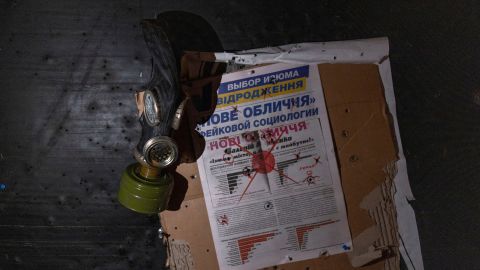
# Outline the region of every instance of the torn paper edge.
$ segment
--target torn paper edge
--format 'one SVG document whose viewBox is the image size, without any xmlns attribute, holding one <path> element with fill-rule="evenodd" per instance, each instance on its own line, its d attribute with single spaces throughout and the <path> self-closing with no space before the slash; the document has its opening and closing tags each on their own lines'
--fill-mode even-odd
<svg viewBox="0 0 480 270">
<path fill-rule="evenodd" d="M 359 40 L 327 42 L 301 43 L 241 51 L 232 53 L 228 52 L 223 52 L 215 53 L 216 61 L 246 65 L 252 65 L 278 63 L 307 64 L 338 63 L 375 63 L 380 62 L 383 57 L 388 56 L 388 39 L 384 37 L 379 38 Z"/>
<path fill-rule="evenodd" d="M 385 91 L 385 96 L 390 113 L 392 116 L 398 149 L 398 160 L 396 164 L 398 172 L 393 180 L 395 192 L 393 190 L 397 216 L 397 220 L 400 239 L 400 243 L 399 248 L 406 265 L 409 269 L 424 270 L 418 230 L 414 210 L 408 201 L 414 199 L 409 182 L 406 161 L 403 150 L 397 118 L 396 105 L 393 87 L 393 83 L 389 58 L 379 64 L 379 71 Z"/>
<path fill-rule="evenodd" d="M 404 155 L 397 118 L 395 99 L 389 57 L 389 43 L 387 37 L 378 38 L 346 41 L 302 43 L 255 49 L 236 52 L 221 52 L 215 53 L 216 61 L 244 65 L 257 65 L 275 63 L 309 64 L 314 63 L 351 63 L 356 64 L 373 63 L 378 65 L 380 75 L 385 91 L 385 96 L 388 107 L 393 119 L 393 123 L 398 149 L 398 160 L 396 164 L 398 171 L 394 179 L 394 185 L 392 185 L 392 191 L 397 212 L 397 219 L 399 235 L 399 249 L 408 269 L 424 270 L 417 225 L 414 211 L 408 201 L 414 199 L 410 186 L 407 171 L 406 160 Z"/>
</svg>

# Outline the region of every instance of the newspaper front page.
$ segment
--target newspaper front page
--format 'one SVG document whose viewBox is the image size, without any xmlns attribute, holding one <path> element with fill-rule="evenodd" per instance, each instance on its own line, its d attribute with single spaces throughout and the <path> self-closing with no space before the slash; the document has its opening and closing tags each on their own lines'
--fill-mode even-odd
<svg viewBox="0 0 480 270">
<path fill-rule="evenodd" d="M 205 124 L 198 126 L 198 130 L 206 139 L 205 151 L 198 161 L 202 185 L 220 269 L 254 269 L 349 251 L 352 247 L 341 184 L 317 65 L 297 65 L 275 64 L 224 75 L 218 91 L 218 99 L 216 111 Z"/>
</svg>

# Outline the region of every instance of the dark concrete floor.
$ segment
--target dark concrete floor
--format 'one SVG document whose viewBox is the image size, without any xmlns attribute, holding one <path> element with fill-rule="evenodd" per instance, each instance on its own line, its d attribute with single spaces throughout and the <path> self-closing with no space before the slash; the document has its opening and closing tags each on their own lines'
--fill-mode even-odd
<svg viewBox="0 0 480 270">
<path fill-rule="evenodd" d="M 197 13 L 210 22 L 217 31 L 226 49 L 241 49 L 306 41 L 323 41 L 388 36 L 391 43 L 391 58 L 399 121 L 413 192 L 417 199 L 413 204 L 416 211 L 426 269 L 480 269 L 480 234 L 477 223 L 480 219 L 480 116 L 480 2 L 472 0 L 448 1 L 345 1 L 306 1 L 301 4 L 294 1 L 110 1 L 103 0 L 86 1 L 38 1 L 0 1 L 0 184 L 6 185 L 0 192 L 0 269 L 161 269 L 164 261 L 163 247 L 157 237 L 158 219 L 140 216 L 119 206 L 115 199 L 121 171 L 128 163 L 133 162 L 130 152 L 139 137 L 139 127 L 136 122 L 133 91 L 149 80 L 150 62 L 139 24 L 140 20 L 168 10 L 182 10 Z"/>
</svg>

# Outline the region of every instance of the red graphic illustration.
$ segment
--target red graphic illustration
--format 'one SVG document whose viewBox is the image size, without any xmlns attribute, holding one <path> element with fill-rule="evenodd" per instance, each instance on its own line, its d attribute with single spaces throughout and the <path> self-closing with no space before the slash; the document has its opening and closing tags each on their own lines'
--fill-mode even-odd
<svg viewBox="0 0 480 270">
<path fill-rule="evenodd" d="M 230 165 L 234 163 L 234 159 L 232 154 L 227 154 L 227 153 L 223 155 L 223 161 L 228 164 L 230 164 Z"/>
<path fill-rule="evenodd" d="M 264 151 L 260 152 L 262 153 L 258 153 L 253 156 L 252 161 L 252 168 L 256 171 L 265 174 L 271 172 L 274 168 L 275 164 L 275 160 L 274 156 L 270 152 Z"/>
<path fill-rule="evenodd" d="M 261 131 L 261 139 L 263 139 L 267 144 L 268 145 L 274 144 L 276 140 L 275 139 L 274 133 L 272 129 L 267 129 L 263 131 Z"/>
<path fill-rule="evenodd" d="M 251 152 L 247 149 L 242 146 L 236 141 L 231 141 L 244 152 L 251 156 L 252 156 L 252 166 L 255 172 L 252 177 L 250 174 L 250 170 L 247 175 L 244 168 L 244 175 L 249 176 L 249 181 L 247 185 L 241 195 L 239 201 L 240 202 L 243 197 L 258 173 L 266 174 L 273 170 L 277 172 L 282 176 L 288 179 L 297 184 L 299 184 L 298 182 L 289 177 L 281 171 L 275 168 L 276 163 L 274 157 L 271 153 L 278 143 L 280 139 L 285 132 L 283 129 L 276 140 L 273 132 L 270 128 L 262 132 L 261 138 L 267 140 L 272 140 L 272 145 L 269 151 L 263 151 L 260 153 L 255 154 Z M 270 144 L 269 141 L 267 141 L 267 144 Z"/>
<path fill-rule="evenodd" d="M 307 171 L 307 176 L 304 180 L 303 182 L 306 182 L 308 185 L 315 184 L 316 180 L 321 178 L 318 176 L 314 176 L 312 175 L 312 171 Z"/>
<path fill-rule="evenodd" d="M 242 171 L 242 174 L 245 176 L 250 177 L 253 170 L 249 167 L 247 166 L 248 167 L 244 167 Z"/>
<path fill-rule="evenodd" d="M 221 225 L 228 225 L 229 221 L 229 220 L 226 214 L 224 214 L 224 215 L 217 218 L 217 222 Z"/>
<path fill-rule="evenodd" d="M 253 252 L 254 247 L 259 245 L 260 243 L 265 242 L 271 239 L 272 239 L 275 234 L 276 233 L 270 232 L 272 233 L 267 233 L 259 235 L 244 238 L 237 240 L 239 249 L 240 251 L 240 256 L 243 264 L 244 263 L 245 263 Z"/>
<path fill-rule="evenodd" d="M 319 227 L 334 223 L 340 221 L 338 220 L 329 220 L 324 222 L 302 226 L 296 228 L 296 233 L 299 249 L 300 249 L 304 248 L 304 244 L 305 244 L 307 239 L 306 238 L 307 234 L 315 229 L 319 228 Z"/>
</svg>

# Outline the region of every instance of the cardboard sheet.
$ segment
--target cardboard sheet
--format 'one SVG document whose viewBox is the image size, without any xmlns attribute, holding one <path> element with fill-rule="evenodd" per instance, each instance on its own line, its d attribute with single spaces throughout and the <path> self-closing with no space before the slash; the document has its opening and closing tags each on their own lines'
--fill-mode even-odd
<svg viewBox="0 0 480 270">
<path fill-rule="evenodd" d="M 326 50 L 337 48 L 334 59 L 322 56 L 322 49 L 309 57 L 309 62 L 314 61 L 321 63 L 353 62 L 358 64 L 321 64 L 318 68 L 324 91 L 330 122 L 335 143 L 351 232 L 353 240 L 353 253 L 346 255 L 322 256 L 316 259 L 282 265 L 281 269 L 352 269 L 356 266 L 367 264 L 362 269 L 399 269 L 399 252 L 410 269 L 423 269 L 420 248 L 414 215 L 408 200 L 413 199 L 409 186 L 396 117 L 388 54 L 388 42 L 385 38 L 352 42 L 320 43 L 315 46 L 325 46 Z M 178 167 L 178 172 L 188 180 L 188 190 L 181 208 L 175 211 L 165 211 L 160 214 L 162 225 L 169 236 L 165 241 L 170 244 L 176 241 L 189 248 L 174 249 L 190 254 L 180 257 L 179 261 L 191 261 L 183 258 L 193 258 L 193 264 L 187 268 L 177 267 L 172 269 L 218 269 L 206 210 L 198 180 L 198 172 L 194 164 L 186 164 Z M 258 60 L 256 64 L 269 63 L 273 61 L 267 53 L 264 62 Z M 369 57 L 365 62 L 363 57 L 372 49 L 381 53 L 368 53 Z M 272 56 L 280 61 L 289 53 L 281 52 L 282 57 Z M 302 56 L 293 61 L 304 61 L 306 56 Z M 239 58 L 227 59 L 236 62 Z M 180 252 L 174 250 L 172 256 Z M 260 53 L 256 49 L 257 59 Z M 249 57 L 247 53 L 241 57 Z"/>
</svg>

